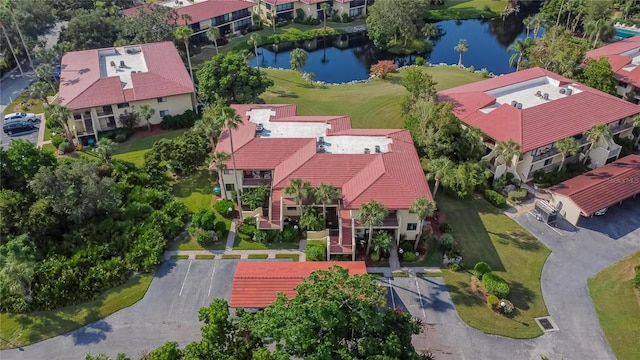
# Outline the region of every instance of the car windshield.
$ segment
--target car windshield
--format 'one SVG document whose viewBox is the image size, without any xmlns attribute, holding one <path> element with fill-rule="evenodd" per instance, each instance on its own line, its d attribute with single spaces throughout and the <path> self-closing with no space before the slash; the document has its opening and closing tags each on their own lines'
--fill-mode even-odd
<svg viewBox="0 0 640 360">
<path fill-rule="evenodd" d="M 25 113 L 19 113 L 18 115 L 24 116 L 28 115 Z"/>
</svg>

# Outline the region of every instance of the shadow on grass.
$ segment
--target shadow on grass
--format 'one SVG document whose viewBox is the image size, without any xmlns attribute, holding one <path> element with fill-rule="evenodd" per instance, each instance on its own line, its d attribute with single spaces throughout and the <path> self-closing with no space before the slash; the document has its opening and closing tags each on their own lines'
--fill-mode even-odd
<svg viewBox="0 0 640 360">
<path fill-rule="evenodd" d="M 453 302 L 459 306 L 471 307 L 477 305 L 483 306 L 484 305 L 483 301 L 470 291 L 468 284 L 462 281 L 458 281 L 458 282 L 450 284 L 447 283 L 446 287 L 450 294 Z"/>
<path fill-rule="evenodd" d="M 271 93 L 281 98 L 299 98 L 299 96 L 294 92 L 288 92 L 284 90 L 272 90 Z"/>
<path fill-rule="evenodd" d="M 201 170 L 190 176 L 182 176 L 179 180 L 173 187 L 172 192 L 177 198 L 186 198 L 190 196 L 194 193 L 205 195 L 212 195 L 213 194 L 212 190 L 213 184 L 211 180 L 210 175 L 207 170 Z"/>
<path fill-rule="evenodd" d="M 535 251 L 541 249 L 541 243 L 525 231 L 512 231 L 510 232 L 502 233 L 488 232 L 496 237 L 498 242 L 505 245 L 514 245 L 520 249 L 530 251 Z"/>
<path fill-rule="evenodd" d="M 537 296 L 534 292 L 527 288 L 522 284 L 518 282 L 512 282 L 509 284 L 510 290 L 510 294 L 509 298 L 516 308 L 517 309 L 525 310 L 529 310 L 531 304 L 535 300 Z"/>
</svg>

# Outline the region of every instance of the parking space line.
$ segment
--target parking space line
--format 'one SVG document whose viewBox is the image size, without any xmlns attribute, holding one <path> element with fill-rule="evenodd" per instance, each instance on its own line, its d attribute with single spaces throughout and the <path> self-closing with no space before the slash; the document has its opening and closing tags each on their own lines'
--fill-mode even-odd
<svg viewBox="0 0 640 360">
<path fill-rule="evenodd" d="M 417 279 L 417 277 L 415 277 L 415 282 L 417 289 L 420 301 L 421 308 L 423 316 L 423 319 L 426 319 L 426 315 L 424 307 L 423 298 L 422 299 L 420 288 Z"/>
<path fill-rule="evenodd" d="M 396 308 L 395 301 L 394 292 L 393 287 L 391 283 L 391 278 L 388 278 L 388 283 L 390 294 L 391 292 L 392 305 L 394 309 Z"/>
<path fill-rule="evenodd" d="M 213 284 L 214 277 L 216 269 L 217 262 L 214 262 L 214 265 L 211 277 L 210 284 L 208 291 L 208 295 L 206 296 L 210 296 Z"/>
<path fill-rule="evenodd" d="M 526 213 L 537 221 L 538 221 L 543 223 L 552 230 L 558 234 L 558 235 L 563 236 L 563 234 L 548 224 L 544 222 L 537 220 L 537 218 L 529 212 L 530 213 Z"/>
<path fill-rule="evenodd" d="M 181 289 L 179 293 L 179 295 L 180 297 L 182 293 L 188 276 L 193 260 L 191 260 L 188 267 L 187 272 L 183 281 Z"/>
</svg>

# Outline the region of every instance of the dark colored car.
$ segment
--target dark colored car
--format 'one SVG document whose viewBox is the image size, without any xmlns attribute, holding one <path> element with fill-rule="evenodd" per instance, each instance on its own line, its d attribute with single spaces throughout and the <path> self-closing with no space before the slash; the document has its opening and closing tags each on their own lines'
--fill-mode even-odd
<svg viewBox="0 0 640 360">
<path fill-rule="evenodd" d="M 31 131 L 37 129 L 32 122 L 20 120 L 21 121 L 14 121 L 3 125 L 3 130 L 5 134 L 10 135 Z"/>
</svg>

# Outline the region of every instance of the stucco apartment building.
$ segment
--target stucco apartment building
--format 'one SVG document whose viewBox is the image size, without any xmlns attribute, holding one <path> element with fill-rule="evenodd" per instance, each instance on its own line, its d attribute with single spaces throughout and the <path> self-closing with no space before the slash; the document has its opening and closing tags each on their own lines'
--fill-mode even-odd
<svg viewBox="0 0 640 360">
<path fill-rule="evenodd" d="M 159 124 L 165 115 L 177 115 L 194 108 L 194 85 L 175 47 L 172 42 L 154 43 L 70 52 L 63 55 L 61 62 L 60 86 L 57 101 L 72 110 L 73 116 L 69 122 L 78 142 L 87 143 L 90 138 L 97 140 L 98 132 L 115 128 L 120 126 L 118 121 L 120 114 L 135 111 L 145 104 L 157 110 L 150 120 L 151 124 Z M 145 122 L 141 121 L 139 125 L 144 126 Z"/>
<path fill-rule="evenodd" d="M 322 183 L 331 184 L 340 190 L 341 198 L 328 206 L 327 211 L 330 239 L 330 254 L 349 254 L 355 256 L 356 239 L 364 239 L 367 227 L 358 221 L 360 205 L 376 199 L 389 209 L 389 214 L 380 228 L 394 233 L 397 242 L 403 236 L 412 240 L 417 237 L 420 218 L 409 210 L 414 200 L 419 197 L 432 198 L 411 137 L 407 130 L 393 129 L 352 129 L 349 116 L 296 116 L 296 105 L 232 105 L 244 123 L 232 132 L 236 168 L 229 160 L 226 169 L 220 176 L 224 184 L 222 195 L 226 198 L 231 198 L 233 190 L 268 185 L 271 189 L 268 209 L 257 209 L 249 216 L 256 216 L 259 229 L 282 229 L 287 218 L 300 217 L 301 209 L 284 191 L 292 179 L 301 179 L 316 187 Z M 224 129 L 215 150 L 231 153 L 229 129 Z"/>
<path fill-rule="evenodd" d="M 331 16 L 332 11 L 336 10 L 338 15 L 346 14 L 349 16 L 354 17 L 366 14 L 366 0 L 273 0 L 254 0 L 258 7 L 257 11 L 264 20 L 271 24 L 271 20 L 275 11 L 277 21 L 288 20 L 293 20 L 297 15 L 297 9 L 304 11 L 305 16 L 323 20 L 323 11 L 320 6 L 324 3 L 330 4 L 331 10 L 327 13 L 327 17 Z"/>
<path fill-rule="evenodd" d="M 640 68 L 637 67 L 640 65 L 640 36 L 636 36 L 612 43 L 608 45 L 590 51 L 585 54 L 587 59 L 598 59 L 605 57 L 609 62 L 618 82 L 617 87 L 617 94 L 622 97 L 628 98 L 637 104 L 640 102 Z"/>
<path fill-rule="evenodd" d="M 621 147 L 612 140 L 602 140 L 589 152 L 590 144 L 584 133 L 596 124 L 607 124 L 612 137 L 616 135 L 625 138 L 632 138 L 632 118 L 640 112 L 640 107 L 636 105 L 541 68 L 533 68 L 442 91 L 438 95 L 439 100 L 453 102 L 453 112 L 464 124 L 478 128 L 486 135 L 484 140 L 489 152 L 484 159 L 490 160 L 495 176 L 499 177 L 509 171 L 518 179 L 527 182 L 532 180 L 534 172 L 540 169 L 548 172 L 558 168 L 562 158 L 555 145 L 556 141 L 573 136 L 580 145 L 580 152 L 567 160 L 568 162 L 582 160 L 588 155 L 593 169 L 618 158 Z M 513 140 L 520 145 L 521 155 L 512 161 L 508 169 L 505 161 L 495 150 L 496 142 Z"/>
</svg>

